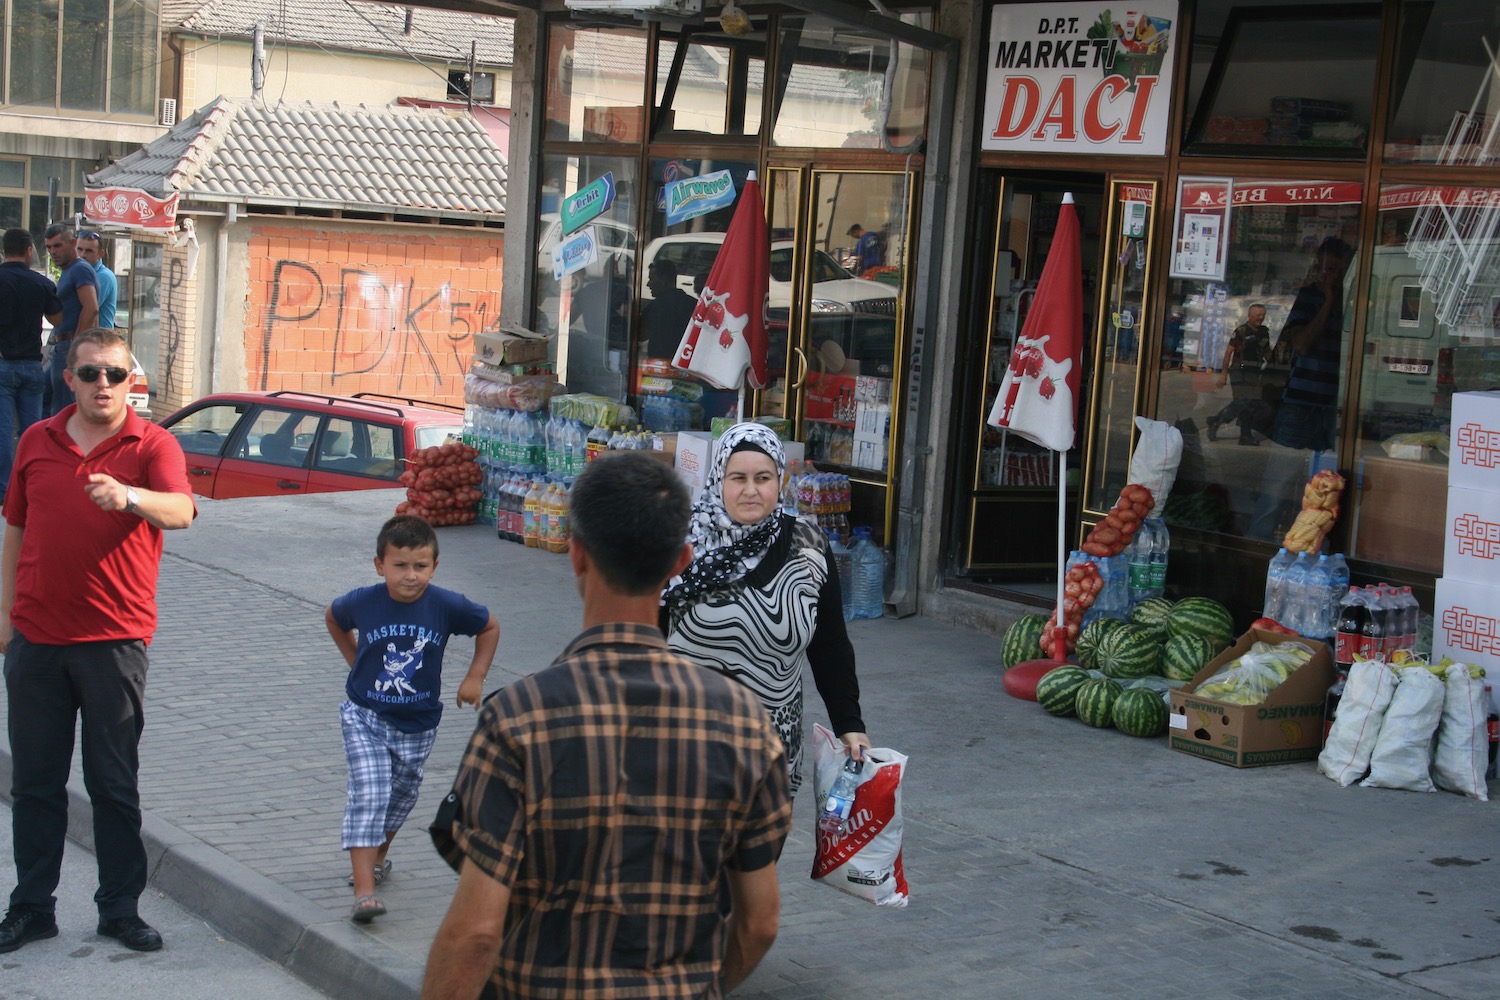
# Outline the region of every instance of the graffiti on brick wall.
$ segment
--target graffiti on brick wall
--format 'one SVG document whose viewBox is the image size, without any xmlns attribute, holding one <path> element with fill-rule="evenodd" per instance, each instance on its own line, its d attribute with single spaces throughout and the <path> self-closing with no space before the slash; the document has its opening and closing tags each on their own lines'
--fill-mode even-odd
<svg viewBox="0 0 1500 1000">
<path fill-rule="evenodd" d="M 187 268 L 184 260 L 176 255 L 166 259 L 167 272 L 164 293 L 160 296 L 161 310 L 161 326 L 160 341 L 163 357 L 159 366 L 163 381 L 161 392 L 167 400 L 176 400 L 180 387 L 178 363 L 178 355 L 183 343 L 183 319 L 178 310 L 186 304 L 187 297 L 183 289 L 187 279 Z"/>
<path fill-rule="evenodd" d="M 325 372 L 331 387 L 354 390 L 362 376 L 394 375 L 397 391 L 410 391 L 435 398 L 462 396 L 462 377 L 472 353 L 471 336 L 495 326 L 500 306 L 498 291 L 455 288 L 450 281 L 425 287 L 415 266 L 367 267 L 280 259 L 274 262 L 264 313 L 258 384 L 261 389 L 273 388 L 274 355 L 283 344 L 298 343 L 294 349 L 314 354 L 298 370 Z M 294 342 L 286 334 L 298 330 L 320 335 Z"/>
</svg>

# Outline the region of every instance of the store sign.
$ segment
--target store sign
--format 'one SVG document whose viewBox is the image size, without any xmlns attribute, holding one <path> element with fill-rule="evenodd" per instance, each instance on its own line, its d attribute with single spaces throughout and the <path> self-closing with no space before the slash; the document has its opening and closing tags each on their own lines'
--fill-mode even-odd
<svg viewBox="0 0 1500 1000">
<path fill-rule="evenodd" d="M 86 190 L 84 212 L 90 221 L 98 225 L 116 225 L 155 231 L 173 231 L 176 227 L 176 216 L 180 196 L 176 194 L 163 198 L 140 189 L 112 187 Z"/>
<path fill-rule="evenodd" d="M 552 267 L 554 279 L 558 280 L 567 275 L 577 272 L 597 263 L 599 256 L 599 246 L 595 227 L 590 226 L 574 236 L 558 244 L 552 251 Z"/>
<path fill-rule="evenodd" d="M 1273 205 L 1277 206 L 1359 204 L 1362 197 L 1362 185 L 1358 182 L 1285 181 L 1279 182 L 1234 181 L 1231 194 L 1220 179 L 1209 179 L 1199 182 L 1185 178 L 1180 188 L 1179 207 L 1187 209 L 1221 207 L 1227 202 L 1235 206 Z"/>
<path fill-rule="evenodd" d="M 1151 9 L 1111 7 L 1096 3 L 997 4 L 992 10 L 985 112 L 979 141 L 983 150 L 1003 150 L 1163 155 L 1166 147 L 1170 90 L 1175 52 L 1171 30 L 1178 14 L 1176 1 L 1153 2 Z"/>
<path fill-rule="evenodd" d="M 615 188 L 612 172 L 606 172 L 600 177 L 564 200 L 561 207 L 561 224 L 564 235 L 571 234 L 609 209 L 615 199 Z"/>
<path fill-rule="evenodd" d="M 1482 188 L 1429 185 L 1402 185 L 1383 187 L 1379 199 L 1379 210 L 1387 211 L 1433 204 L 1439 204 L 1452 208 L 1487 208 L 1500 207 L 1500 188 Z"/>
<path fill-rule="evenodd" d="M 737 195 L 730 170 L 721 170 L 707 175 L 670 182 L 663 190 L 668 225 L 672 226 L 733 204 Z"/>
</svg>

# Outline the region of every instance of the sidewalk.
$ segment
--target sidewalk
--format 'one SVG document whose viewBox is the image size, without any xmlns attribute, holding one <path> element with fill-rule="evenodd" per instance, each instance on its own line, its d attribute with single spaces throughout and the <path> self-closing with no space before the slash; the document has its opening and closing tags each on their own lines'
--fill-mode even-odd
<svg viewBox="0 0 1500 1000">
<path fill-rule="evenodd" d="M 852 623 L 871 738 L 909 754 L 906 866 L 913 897 L 908 910 L 882 910 L 809 882 L 813 798 L 799 796 L 797 828 L 783 857 L 782 937 L 738 996 L 757 1000 L 857 996 L 865 998 L 1294 997 L 1487 997 L 1500 995 L 1500 899 L 1495 890 L 1499 802 L 1334 786 L 1308 764 L 1239 771 L 1170 752 L 1160 740 L 1143 741 L 1053 718 L 1001 692 L 996 639 L 925 618 Z M 153 647 L 141 772 L 155 887 L 334 997 L 414 997 L 427 949 L 457 881 L 432 850 L 424 828 L 450 782 L 472 723 L 471 710 L 448 708 L 416 813 L 392 850 L 394 873 L 380 891 L 391 912 L 364 929 L 348 922 L 347 858 L 337 845 L 346 777 L 337 719 L 344 671 L 321 620 L 329 598 L 372 581 L 373 536 L 396 494 L 370 493 L 203 503 L 195 527 L 169 536 L 160 589 L 161 627 Z M 489 690 L 547 663 L 576 632 L 579 606 L 565 558 L 505 543 L 479 527 L 443 529 L 437 582 L 490 605 L 503 629 Z M 86 804 L 73 810 L 73 835 L 89 840 Z M 470 653 L 456 640 L 447 662 L 462 665 Z M 0 754 L 0 789 L 8 789 L 9 754 Z M 60 898 L 59 908 L 92 907 L 87 898 Z M 825 717 L 809 683 L 809 715 Z"/>
</svg>

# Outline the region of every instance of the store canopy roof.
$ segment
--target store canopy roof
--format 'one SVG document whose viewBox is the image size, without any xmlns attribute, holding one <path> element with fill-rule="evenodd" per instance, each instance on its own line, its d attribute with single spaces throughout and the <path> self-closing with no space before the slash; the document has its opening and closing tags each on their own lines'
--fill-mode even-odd
<svg viewBox="0 0 1500 1000">
<path fill-rule="evenodd" d="M 180 194 L 184 211 L 193 203 L 398 214 L 458 220 L 498 220 L 504 216 L 507 174 L 504 156 L 483 127 L 467 114 L 433 109 L 283 102 L 270 106 L 218 97 L 142 149 L 87 177 L 86 189 L 133 188 L 165 198 Z"/>
</svg>

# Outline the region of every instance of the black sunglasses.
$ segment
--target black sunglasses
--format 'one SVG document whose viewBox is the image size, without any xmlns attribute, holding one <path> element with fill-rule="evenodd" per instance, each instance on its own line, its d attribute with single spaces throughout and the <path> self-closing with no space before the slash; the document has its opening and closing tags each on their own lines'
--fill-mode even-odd
<svg viewBox="0 0 1500 1000">
<path fill-rule="evenodd" d="M 85 231 L 77 234 L 77 238 L 92 240 L 96 241 L 101 239 L 99 232 L 89 231 Z"/>
<path fill-rule="evenodd" d="M 112 366 L 104 367 L 93 365 L 81 365 L 73 370 L 75 378 L 85 383 L 95 383 L 102 374 L 108 381 L 109 385 L 118 385 L 122 383 L 130 376 L 130 371 L 124 368 Z"/>
</svg>

